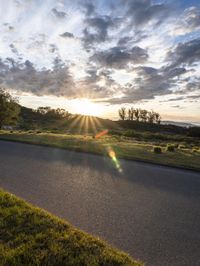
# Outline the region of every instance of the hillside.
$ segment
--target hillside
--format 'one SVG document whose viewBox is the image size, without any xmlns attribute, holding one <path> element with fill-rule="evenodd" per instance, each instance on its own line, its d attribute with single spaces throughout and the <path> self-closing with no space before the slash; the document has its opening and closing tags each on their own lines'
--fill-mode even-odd
<svg viewBox="0 0 200 266">
<path fill-rule="evenodd" d="M 22 106 L 21 109 L 21 116 L 19 124 L 20 129 L 25 130 L 33 130 L 50 131 L 54 133 L 64 133 L 68 132 L 73 133 L 73 132 L 80 133 L 88 133 L 93 134 L 102 130 L 107 129 L 115 134 L 119 134 L 125 130 L 131 130 L 143 132 L 159 133 L 168 134 L 175 134 L 194 137 L 200 137 L 200 127 L 195 126 L 187 127 L 169 124 L 158 124 L 152 123 L 123 120 L 113 121 L 109 119 L 105 119 L 97 117 L 91 116 L 85 116 L 77 114 L 71 114 L 62 109 L 49 109 L 47 113 L 45 107 L 38 111 Z"/>
</svg>

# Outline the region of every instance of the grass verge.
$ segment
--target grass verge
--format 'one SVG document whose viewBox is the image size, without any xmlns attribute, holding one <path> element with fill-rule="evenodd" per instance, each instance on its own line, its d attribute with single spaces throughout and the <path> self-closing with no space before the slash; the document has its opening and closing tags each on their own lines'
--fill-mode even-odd
<svg viewBox="0 0 200 266">
<path fill-rule="evenodd" d="M 35 265 L 50 266 L 62 265 L 75 266 L 93 266 L 97 265 L 106 266 L 118 266 L 122 265 L 127 266 L 141 266 L 142 264 L 133 260 L 130 256 L 111 247 L 104 242 L 75 228 L 66 222 L 52 215 L 45 211 L 35 207 L 29 204 L 15 196 L 0 189 L 0 265 L 5 266 L 17 266 L 22 265 L 31 266 Z"/>
<path fill-rule="evenodd" d="M 22 142 L 26 143 L 44 145 L 73 150 L 106 155 L 108 154 L 108 150 L 112 149 L 115 153 L 117 158 L 121 158 L 149 162 L 162 165 L 177 167 L 199 171 L 200 171 L 200 146 L 195 146 L 195 153 L 192 146 L 187 146 L 183 149 L 176 148 L 173 152 L 169 152 L 166 148 L 169 143 L 167 142 L 150 142 L 131 140 L 117 136 L 107 136 L 97 139 L 93 138 L 92 136 L 80 135 L 57 134 L 49 133 L 40 133 L 38 134 L 34 132 L 33 133 L 21 132 L 11 133 L 2 131 L 0 134 L 0 140 L 6 140 Z M 153 146 L 158 145 L 163 146 L 162 153 L 158 154 L 153 152 Z M 171 145 L 175 145 L 172 142 Z"/>
</svg>

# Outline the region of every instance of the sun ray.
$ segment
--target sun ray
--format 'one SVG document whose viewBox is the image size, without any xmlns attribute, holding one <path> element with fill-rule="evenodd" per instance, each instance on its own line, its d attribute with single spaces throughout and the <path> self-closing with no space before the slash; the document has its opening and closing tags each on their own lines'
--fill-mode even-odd
<svg viewBox="0 0 200 266">
<path fill-rule="evenodd" d="M 78 115 L 78 116 L 74 118 L 74 120 L 70 123 L 69 127 L 70 129 L 74 129 L 78 123 L 81 119 L 81 116 Z"/>
</svg>

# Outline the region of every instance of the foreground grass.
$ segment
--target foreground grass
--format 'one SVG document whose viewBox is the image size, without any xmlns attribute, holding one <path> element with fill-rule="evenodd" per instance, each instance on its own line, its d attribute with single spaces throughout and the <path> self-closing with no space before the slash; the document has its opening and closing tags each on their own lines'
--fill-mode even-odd
<svg viewBox="0 0 200 266">
<path fill-rule="evenodd" d="M 180 167 L 190 169 L 196 170 L 200 171 L 200 146 L 197 144 L 194 146 L 186 144 L 183 148 L 176 148 L 174 152 L 165 151 L 168 143 L 163 141 L 162 144 L 158 141 L 149 142 L 132 140 L 125 138 L 117 136 L 107 136 L 97 139 L 93 138 L 92 136 L 78 135 L 59 134 L 45 133 L 40 133 L 38 134 L 34 132 L 33 133 L 23 132 L 11 132 L 0 131 L 0 139 L 5 140 L 9 140 L 23 142 L 27 143 L 44 145 L 73 150 L 93 153 L 98 154 L 108 155 L 110 149 L 114 150 L 115 153 L 118 158 L 130 159 L 143 161 L 170 166 Z M 162 146 L 162 154 L 155 154 L 152 147 L 156 145 Z"/>
<path fill-rule="evenodd" d="M 35 265 L 51 266 L 58 265 L 58 266 L 65 265 L 75 266 L 84 265 L 93 266 L 98 265 L 113 266 L 115 265 L 136 266 L 143 265 L 133 260 L 130 256 L 109 246 L 104 242 L 85 233 L 76 229 L 66 222 L 38 208 L 36 208 L 22 200 L 11 194 L 0 190 L 0 265 L 4 266 Z"/>
</svg>

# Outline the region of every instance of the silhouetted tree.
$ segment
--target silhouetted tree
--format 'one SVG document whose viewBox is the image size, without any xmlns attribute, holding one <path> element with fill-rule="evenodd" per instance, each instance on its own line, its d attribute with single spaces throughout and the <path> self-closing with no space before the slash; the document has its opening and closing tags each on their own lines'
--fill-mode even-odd
<svg viewBox="0 0 200 266">
<path fill-rule="evenodd" d="M 123 107 L 122 108 L 118 110 L 120 118 L 120 119 L 125 120 L 126 118 L 126 114 L 127 112 L 127 120 L 132 121 L 132 120 L 136 120 L 138 122 L 142 122 L 155 123 L 160 124 L 161 120 L 161 116 L 157 113 L 152 110 L 150 111 L 144 109 L 140 109 L 138 108 L 134 109 L 133 107 L 129 108 L 126 112 L 126 109 L 127 108 Z"/>
<path fill-rule="evenodd" d="M 125 120 L 126 116 L 126 109 L 127 108 L 123 107 L 119 109 L 118 112 L 121 119 L 121 120 Z"/>
<path fill-rule="evenodd" d="M 159 113 L 155 113 L 155 122 L 158 124 L 160 124 L 161 120 L 161 117 Z"/>
<path fill-rule="evenodd" d="M 154 123 L 155 121 L 155 112 L 153 111 L 148 111 L 147 117 L 147 121 L 150 123 Z"/>
<path fill-rule="evenodd" d="M 19 104 L 17 103 L 17 99 L 16 99 L 13 97 L 7 92 L 4 89 L 0 88 L 0 129 L 4 124 L 7 125 L 15 125 L 17 122 L 19 118 L 20 108 Z"/>
<path fill-rule="evenodd" d="M 128 109 L 128 119 L 132 121 L 134 120 L 134 113 L 135 111 L 133 107 L 132 107 Z"/>
<path fill-rule="evenodd" d="M 148 111 L 144 109 L 140 109 L 140 119 L 142 122 L 146 122 L 147 121 L 147 117 Z"/>
<path fill-rule="evenodd" d="M 139 121 L 140 117 L 140 109 L 136 108 L 138 109 L 134 109 L 134 114 L 136 121 Z"/>
</svg>

